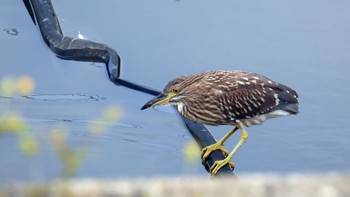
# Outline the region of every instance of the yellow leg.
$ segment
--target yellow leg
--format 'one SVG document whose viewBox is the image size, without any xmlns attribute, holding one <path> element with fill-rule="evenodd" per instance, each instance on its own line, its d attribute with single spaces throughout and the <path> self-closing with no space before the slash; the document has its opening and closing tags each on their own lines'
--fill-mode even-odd
<svg viewBox="0 0 350 197">
<path fill-rule="evenodd" d="M 216 175 L 219 170 L 224 166 L 227 164 L 234 165 L 231 161 L 230 163 L 230 161 L 240 147 L 244 144 L 248 137 L 248 134 L 244 127 L 241 123 L 237 123 L 237 125 L 236 125 L 242 132 L 240 139 L 236 146 L 235 146 L 233 150 L 225 159 L 214 162 L 214 163 L 211 168 L 212 175 Z"/>
<path fill-rule="evenodd" d="M 226 156 L 228 155 L 228 151 L 224 149 L 221 147 L 226 140 L 236 131 L 238 130 L 238 127 L 236 126 L 222 138 L 214 144 L 207 146 L 203 148 L 201 153 L 202 157 L 202 162 L 205 163 L 206 158 L 210 156 L 209 155 L 215 150 L 219 150 L 218 149 L 222 151 L 226 154 Z"/>
</svg>

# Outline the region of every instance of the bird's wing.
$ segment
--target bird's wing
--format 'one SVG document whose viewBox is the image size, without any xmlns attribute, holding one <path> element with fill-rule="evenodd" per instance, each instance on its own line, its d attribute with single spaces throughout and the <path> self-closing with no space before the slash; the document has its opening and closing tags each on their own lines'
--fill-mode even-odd
<svg viewBox="0 0 350 197">
<path fill-rule="evenodd" d="M 286 86 L 279 84 L 277 85 L 273 84 L 269 84 L 265 86 L 255 85 L 243 85 L 239 86 L 232 91 L 220 93 L 215 94 L 214 99 L 220 103 L 220 108 L 222 112 L 226 115 L 228 119 L 247 119 L 253 117 L 257 115 L 264 114 L 276 110 L 284 110 L 289 112 L 293 114 L 298 113 L 298 97 L 295 91 Z"/>
<path fill-rule="evenodd" d="M 237 89 L 233 91 L 220 94 L 216 94 L 214 99 L 220 103 L 220 108 L 223 114 L 225 114 L 227 118 L 233 120 L 250 118 L 257 115 L 266 113 L 274 107 L 276 106 L 276 99 L 272 91 L 265 89 Z"/>
</svg>

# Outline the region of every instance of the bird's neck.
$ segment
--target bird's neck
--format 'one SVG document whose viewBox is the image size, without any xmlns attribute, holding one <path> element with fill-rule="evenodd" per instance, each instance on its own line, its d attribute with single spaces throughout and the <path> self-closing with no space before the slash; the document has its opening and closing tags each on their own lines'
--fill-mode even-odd
<svg viewBox="0 0 350 197">
<path fill-rule="evenodd" d="M 179 110 L 179 113 L 183 114 L 184 106 L 184 104 L 183 103 L 179 103 L 176 105 L 178 112 Z"/>
</svg>

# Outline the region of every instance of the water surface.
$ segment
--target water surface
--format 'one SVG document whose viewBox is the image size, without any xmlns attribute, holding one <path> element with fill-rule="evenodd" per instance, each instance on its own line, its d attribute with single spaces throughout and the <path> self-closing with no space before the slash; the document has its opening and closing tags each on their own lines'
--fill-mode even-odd
<svg viewBox="0 0 350 197">
<path fill-rule="evenodd" d="M 171 79 L 177 76 L 218 69 L 242 70 L 260 73 L 297 90 L 300 98 L 300 115 L 271 120 L 260 126 L 249 128 L 249 139 L 234 159 L 237 174 L 245 172 L 275 172 L 280 173 L 303 172 L 318 172 L 323 173 L 333 171 L 348 172 L 350 168 L 350 108 L 347 104 L 350 96 L 350 66 L 350 15 L 348 11 L 350 3 L 343 1 L 332 2 L 322 1 L 265 1 L 261 2 L 231 1 L 220 2 L 208 1 L 111 1 L 52 1 L 65 35 L 76 36 L 80 33 L 89 39 L 105 43 L 114 48 L 122 58 L 122 78 L 160 89 Z M 0 28 L 1 56 L 0 77 L 30 75 L 36 82 L 36 91 L 26 97 L 18 95 L 11 98 L 0 97 L 0 114 L 4 116 L 10 111 L 20 112 L 31 126 L 34 134 L 40 141 L 41 149 L 36 157 L 23 156 L 18 150 L 16 137 L 9 135 L 0 135 L 0 181 L 27 180 L 45 180 L 60 176 L 62 166 L 50 143 L 50 134 L 54 125 L 65 125 L 69 130 L 68 138 L 72 147 L 89 142 L 88 153 L 76 177 L 108 178 L 192 174 L 203 175 L 207 174 L 199 162 L 190 168 L 186 167 L 183 153 L 184 145 L 192 139 L 176 113 L 171 109 L 138 110 L 151 96 L 116 86 L 109 82 L 102 65 L 60 60 L 52 54 L 42 40 L 38 29 L 33 24 L 21 1 L 0 1 Z M 115 104 L 121 108 L 121 118 L 118 122 L 108 123 L 108 132 L 93 135 L 87 131 L 88 124 L 97 120 L 104 108 Z M 229 126 L 208 127 L 218 139 L 229 130 Z M 239 138 L 237 134 L 225 143 L 225 148 L 232 149 Z M 19 33 L 15 36 L 4 29 L 13 28 Z"/>
</svg>

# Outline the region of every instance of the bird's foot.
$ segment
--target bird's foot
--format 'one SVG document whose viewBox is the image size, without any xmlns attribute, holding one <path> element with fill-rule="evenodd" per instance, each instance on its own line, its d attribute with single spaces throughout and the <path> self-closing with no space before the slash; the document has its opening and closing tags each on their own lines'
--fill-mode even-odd
<svg viewBox="0 0 350 197">
<path fill-rule="evenodd" d="M 212 165 L 210 169 L 213 176 L 215 176 L 221 168 L 227 164 L 231 166 L 234 169 L 235 164 L 232 162 L 230 162 L 230 158 L 226 157 L 228 158 L 226 158 L 222 160 L 215 161 L 213 165 Z"/>
<path fill-rule="evenodd" d="M 228 155 L 228 151 L 220 146 L 222 145 L 218 143 L 216 143 L 211 145 L 210 145 L 203 148 L 201 152 L 202 158 L 202 163 L 204 164 L 206 160 L 213 151 L 217 150 L 221 150 L 225 155 L 226 156 Z"/>
</svg>

